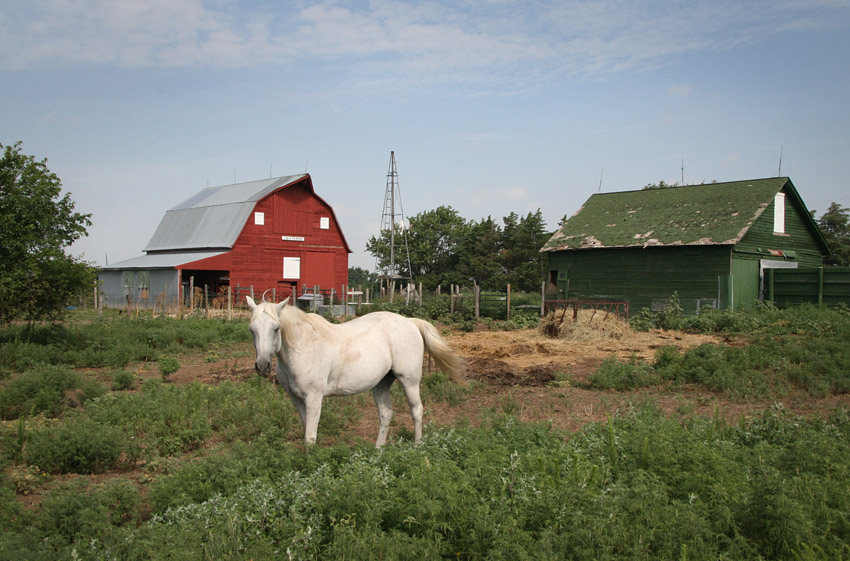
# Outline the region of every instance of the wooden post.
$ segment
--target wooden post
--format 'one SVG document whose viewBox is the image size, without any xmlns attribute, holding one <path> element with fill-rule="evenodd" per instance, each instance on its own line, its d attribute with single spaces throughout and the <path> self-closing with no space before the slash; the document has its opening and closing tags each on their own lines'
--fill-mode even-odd
<svg viewBox="0 0 850 561">
<path fill-rule="evenodd" d="M 541 300 L 540 313 L 540 317 L 544 317 L 545 313 L 545 295 L 546 283 L 544 280 L 541 285 Z"/>
<path fill-rule="evenodd" d="M 230 285 L 228 285 L 227 290 L 227 314 L 228 320 L 232 320 L 232 302 L 231 298 L 232 294 L 232 290 Z"/>
<path fill-rule="evenodd" d="M 480 319 L 480 286 L 474 280 L 474 303 L 475 317 L 476 321 Z"/>
<path fill-rule="evenodd" d="M 823 267 L 818 267 L 818 277 L 817 298 L 817 302 L 819 305 L 823 303 L 824 285 L 824 271 Z"/>
<path fill-rule="evenodd" d="M 509 320 L 511 319 L 511 286 L 509 282 L 507 285 L 507 299 L 506 297 L 507 302 L 506 319 Z"/>
<path fill-rule="evenodd" d="M 190 310 L 190 314 L 194 312 L 194 276 L 190 276 Z"/>
<path fill-rule="evenodd" d="M 204 297 L 205 317 L 209 319 L 209 301 L 208 286 L 206 283 L 204 286 Z"/>
<path fill-rule="evenodd" d="M 342 284 L 342 295 L 343 313 L 343 317 L 347 319 L 348 311 L 348 292 L 346 284 Z"/>
<path fill-rule="evenodd" d="M 276 287 L 273 287 L 272 290 L 272 302 L 276 304 L 277 302 L 276 291 Z"/>
<path fill-rule="evenodd" d="M 419 302 L 419 306 L 420 310 L 422 308 L 423 298 L 423 285 L 421 281 L 419 284 L 418 300 Z"/>
<path fill-rule="evenodd" d="M 318 303 L 317 299 L 319 294 L 319 285 L 314 285 L 314 289 L 312 305 L 312 310 L 315 314 L 318 308 Z"/>
<path fill-rule="evenodd" d="M 454 314 L 455 308 L 455 285 L 451 283 L 450 288 L 450 313 Z"/>
<path fill-rule="evenodd" d="M 98 297 L 98 288 L 96 283 L 95 282 L 94 289 L 94 299 L 93 304 L 95 309 L 99 314 Z"/>
<path fill-rule="evenodd" d="M 256 301 L 254 291 L 254 286 L 253 284 L 249 286 L 250 290 L 250 295 L 252 299 Z"/>
</svg>

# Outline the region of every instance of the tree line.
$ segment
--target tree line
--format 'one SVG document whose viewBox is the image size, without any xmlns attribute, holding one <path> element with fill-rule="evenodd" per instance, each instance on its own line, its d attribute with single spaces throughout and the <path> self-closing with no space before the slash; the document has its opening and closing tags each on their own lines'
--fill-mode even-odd
<svg viewBox="0 0 850 561">
<path fill-rule="evenodd" d="M 397 223 L 395 232 L 396 248 L 395 254 L 398 273 L 422 283 L 425 290 L 433 290 L 438 286 L 478 284 L 482 289 L 500 289 L 509 283 L 515 290 L 532 291 L 539 290 L 546 262 L 545 257 L 539 250 L 552 233 L 547 231 L 540 209 L 523 216 L 513 212 L 498 222 L 489 216 L 480 220 L 467 220 L 450 206 L 441 206 L 436 209 L 422 212 L 409 219 L 409 226 L 405 231 Z M 371 236 L 366 245 L 366 251 L 376 258 L 379 270 L 388 267 L 390 260 L 390 230 L 383 230 L 379 236 Z M 410 258 L 409 265 L 404 247 L 406 237 Z"/>
</svg>

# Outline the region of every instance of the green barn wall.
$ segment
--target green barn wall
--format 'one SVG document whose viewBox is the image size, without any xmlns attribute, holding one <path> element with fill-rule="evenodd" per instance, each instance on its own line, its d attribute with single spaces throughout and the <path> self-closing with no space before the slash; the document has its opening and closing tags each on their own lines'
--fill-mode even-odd
<svg viewBox="0 0 850 561">
<path fill-rule="evenodd" d="M 708 305 L 710 301 L 719 298 L 718 277 L 727 278 L 730 271 L 730 248 L 726 246 L 690 246 L 682 247 L 615 248 L 562 251 L 549 253 L 549 271 L 558 271 L 559 298 L 586 300 L 623 300 L 629 302 L 631 315 L 643 308 L 651 308 L 660 304 L 675 291 L 686 313 L 696 313 L 698 304 Z"/>
<path fill-rule="evenodd" d="M 799 263 L 799 267 L 819 267 L 822 263 L 822 255 L 821 248 L 817 242 L 814 234 L 810 229 L 808 219 L 801 214 L 805 210 L 800 208 L 792 194 L 786 193 L 785 214 L 785 234 L 775 234 L 773 230 L 774 220 L 774 204 L 771 202 L 761 215 L 755 221 L 735 248 L 735 258 L 755 260 L 778 258 L 770 255 L 770 250 L 778 250 L 784 252 L 792 251 L 794 255 L 786 259 Z"/>
</svg>

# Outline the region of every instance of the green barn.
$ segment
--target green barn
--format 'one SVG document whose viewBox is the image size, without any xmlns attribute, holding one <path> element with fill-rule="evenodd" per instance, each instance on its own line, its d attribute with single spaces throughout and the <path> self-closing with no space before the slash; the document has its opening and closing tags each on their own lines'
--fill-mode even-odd
<svg viewBox="0 0 850 561">
<path fill-rule="evenodd" d="M 748 306 L 763 298 L 764 270 L 773 268 L 821 267 L 822 258 L 831 251 L 789 177 L 772 178 L 632 191 L 594 194 L 550 239 L 541 250 L 548 255 L 547 300 L 580 300 L 627 301 L 632 314 L 643 308 L 661 309 L 675 290 L 686 313 L 694 313 L 704 306 L 734 309 Z"/>
</svg>

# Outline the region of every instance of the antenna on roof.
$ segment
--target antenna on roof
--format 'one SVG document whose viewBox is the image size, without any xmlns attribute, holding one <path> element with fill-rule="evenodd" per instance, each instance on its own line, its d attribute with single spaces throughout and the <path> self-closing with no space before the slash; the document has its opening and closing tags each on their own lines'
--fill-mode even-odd
<svg viewBox="0 0 850 561">
<path fill-rule="evenodd" d="M 781 168 L 782 160 L 784 145 L 781 145 L 780 152 L 779 164 L 778 169 L 777 177 L 781 177 Z"/>
<path fill-rule="evenodd" d="M 598 193 L 601 192 L 603 176 L 604 172 L 604 168 L 602 168 L 600 175 L 600 177 L 598 189 Z"/>
<path fill-rule="evenodd" d="M 682 155 L 681 166 L 681 184 L 683 185 L 685 184 L 684 179 L 684 159 Z"/>
<path fill-rule="evenodd" d="M 303 173 L 307 173 L 307 172 L 309 161 L 308 159 L 305 163 L 305 172 Z"/>
<path fill-rule="evenodd" d="M 233 182 L 235 185 L 237 181 L 236 168 L 234 170 L 234 178 Z"/>
</svg>

